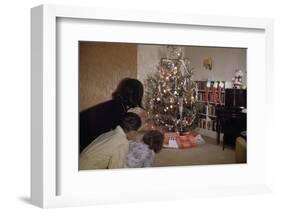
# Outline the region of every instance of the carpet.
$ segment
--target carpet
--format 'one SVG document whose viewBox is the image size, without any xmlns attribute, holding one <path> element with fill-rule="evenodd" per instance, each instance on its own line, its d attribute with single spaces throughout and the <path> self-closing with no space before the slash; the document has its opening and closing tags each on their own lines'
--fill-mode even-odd
<svg viewBox="0 0 281 213">
<path fill-rule="evenodd" d="M 226 147 L 223 151 L 221 145 L 216 145 L 216 140 L 208 137 L 203 136 L 206 142 L 205 144 L 202 144 L 192 148 L 186 149 L 173 149 L 163 148 L 160 153 L 156 154 L 154 160 L 153 167 L 174 166 L 202 165 L 223 164 L 231 164 L 236 163 L 235 158 L 235 151 L 233 147 Z"/>
</svg>

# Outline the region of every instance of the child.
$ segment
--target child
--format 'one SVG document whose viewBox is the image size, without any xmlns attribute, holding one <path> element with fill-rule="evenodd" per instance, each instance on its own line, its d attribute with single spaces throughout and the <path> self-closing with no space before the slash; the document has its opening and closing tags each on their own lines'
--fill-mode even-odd
<svg viewBox="0 0 281 213">
<path fill-rule="evenodd" d="M 143 142 L 139 142 L 131 141 L 129 144 L 129 149 L 126 167 L 130 168 L 134 168 L 151 167 L 152 165 L 155 154 L 160 152 L 162 148 L 164 137 L 162 133 L 156 130 L 151 130 L 146 133 L 143 137 Z"/>
<path fill-rule="evenodd" d="M 102 169 L 107 169 L 122 168 L 126 165 L 126 161 L 128 152 L 129 145 L 129 141 L 141 125 L 141 121 L 140 117 L 136 114 L 131 112 L 127 112 L 123 117 L 120 126 L 118 126 L 114 129 L 99 136 L 82 151 L 80 155 L 79 162 L 79 170 Z"/>
</svg>

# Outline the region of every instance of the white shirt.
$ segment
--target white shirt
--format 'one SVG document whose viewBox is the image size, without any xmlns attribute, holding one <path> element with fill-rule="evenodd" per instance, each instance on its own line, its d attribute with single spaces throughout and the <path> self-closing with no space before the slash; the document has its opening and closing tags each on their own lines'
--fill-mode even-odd
<svg viewBox="0 0 281 213">
<path fill-rule="evenodd" d="M 91 143 L 80 153 L 79 166 L 79 170 L 102 169 L 123 168 L 126 163 L 127 153 L 128 155 L 129 142 L 127 139 L 126 135 L 121 127 L 117 126 L 114 130 L 108 132 L 101 135 L 97 138 Z"/>
</svg>

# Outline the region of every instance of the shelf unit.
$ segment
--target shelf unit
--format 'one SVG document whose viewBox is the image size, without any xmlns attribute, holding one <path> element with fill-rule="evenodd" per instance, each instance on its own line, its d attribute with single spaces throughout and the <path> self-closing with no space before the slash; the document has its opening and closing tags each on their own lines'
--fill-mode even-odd
<svg viewBox="0 0 281 213">
<path fill-rule="evenodd" d="M 197 85 L 197 92 L 198 97 L 197 102 L 205 104 L 204 105 L 203 110 L 198 113 L 199 117 L 198 122 L 198 128 L 197 128 L 200 133 L 200 134 L 205 135 L 212 138 L 216 138 L 216 107 L 219 106 L 224 106 L 225 102 L 225 82 L 223 81 L 195 81 Z"/>
</svg>

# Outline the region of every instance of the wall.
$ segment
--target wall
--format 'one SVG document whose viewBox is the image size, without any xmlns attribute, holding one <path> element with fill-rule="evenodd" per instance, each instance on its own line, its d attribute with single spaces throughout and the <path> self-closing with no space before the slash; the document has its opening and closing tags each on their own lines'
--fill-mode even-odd
<svg viewBox="0 0 281 213">
<path fill-rule="evenodd" d="M 138 73 L 137 72 L 138 79 L 142 81 L 143 82 L 145 82 L 146 76 L 151 73 L 155 72 L 157 70 L 157 66 L 160 61 L 160 59 L 167 56 L 166 51 L 166 46 L 154 45 L 138 45 L 137 61 L 137 65 Z"/>
<path fill-rule="evenodd" d="M 246 85 L 246 49 L 236 48 L 222 48 L 200 47 L 193 47 L 189 46 L 183 48 L 184 56 L 190 59 L 192 66 L 194 69 L 194 80 L 216 80 L 231 81 L 234 75 L 235 69 L 241 69 L 243 72 L 243 81 Z M 157 65 L 162 57 L 167 57 L 167 52 L 165 44 L 161 46 L 157 45 L 138 45 L 138 78 L 144 81 L 148 73 L 155 72 Z M 206 70 L 203 66 L 203 59 L 209 58 L 209 57 L 213 59 L 213 67 L 212 71 Z"/>
<path fill-rule="evenodd" d="M 234 75 L 236 69 L 241 69 L 243 72 L 243 81 L 246 85 L 246 49 L 236 48 L 224 48 L 202 47 L 186 47 L 184 50 L 186 58 L 190 58 L 192 64 L 194 68 L 194 80 L 214 80 L 231 81 Z M 212 70 L 206 70 L 203 66 L 203 60 L 210 57 L 213 61 L 213 65 Z"/>
<path fill-rule="evenodd" d="M 112 93 L 120 80 L 125 77 L 130 77 L 137 78 L 144 82 L 148 74 L 156 72 L 158 63 L 162 57 L 167 57 L 167 50 L 166 45 L 142 45 L 96 42 L 80 42 L 79 51 L 80 64 L 79 65 L 80 110 L 81 111 L 106 100 L 110 99 Z M 242 69 L 244 73 L 243 80 L 246 84 L 246 49 L 232 48 L 221 48 L 199 47 L 187 46 L 183 48 L 184 57 L 189 58 L 194 69 L 193 80 L 216 80 L 231 81 L 236 69 Z M 213 70 L 206 70 L 203 66 L 203 60 L 209 57 L 213 59 Z"/>
<path fill-rule="evenodd" d="M 137 46 L 132 44 L 105 43 L 95 42 L 80 42 L 79 51 L 79 68 L 80 110 L 81 111 L 99 103 L 107 100 L 111 98 L 112 91 L 114 91 L 120 80 L 126 77 L 131 77 L 136 78 L 137 74 Z"/>
</svg>

